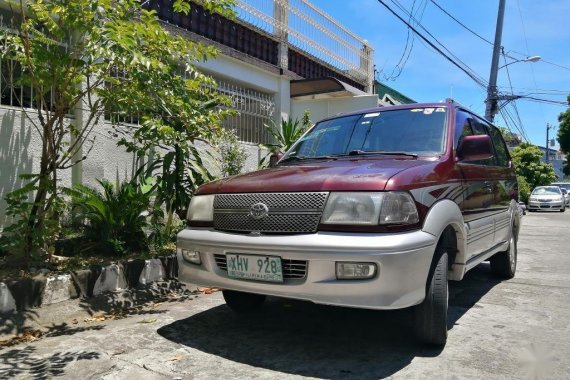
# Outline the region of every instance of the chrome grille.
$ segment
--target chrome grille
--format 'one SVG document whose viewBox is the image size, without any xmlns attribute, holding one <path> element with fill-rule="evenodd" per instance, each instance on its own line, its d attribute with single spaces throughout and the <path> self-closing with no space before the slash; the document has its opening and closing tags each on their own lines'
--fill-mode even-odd
<svg viewBox="0 0 570 380">
<path fill-rule="evenodd" d="M 219 230 L 225 230 L 247 232 L 256 231 L 270 233 L 315 233 L 321 216 L 320 214 L 270 214 L 265 219 L 257 220 L 250 218 L 249 214 L 239 213 L 215 213 L 214 227 Z"/>
<path fill-rule="evenodd" d="M 236 194 L 219 194 L 214 197 L 214 228 L 225 231 L 275 233 L 312 233 L 316 232 L 326 200 L 328 193 L 324 192 L 312 193 L 258 193 Z M 267 207 L 267 215 L 260 219 L 254 219 L 250 214 L 250 208 L 257 203 L 264 203 Z"/>
<path fill-rule="evenodd" d="M 256 193 L 234 194 L 216 194 L 214 201 L 214 209 L 248 209 L 254 204 L 260 202 L 264 203 L 271 209 L 313 209 L 322 210 L 328 193 L 324 192 L 316 193 Z"/>
<path fill-rule="evenodd" d="M 301 260 L 291 260 L 282 258 L 281 260 L 284 279 L 302 279 L 306 277 L 307 273 L 307 261 Z M 225 255 L 221 254 L 214 254 L 214 258 L 217 265 L 219 269 L 227 272 L 227 259 Z"/>
</svg>

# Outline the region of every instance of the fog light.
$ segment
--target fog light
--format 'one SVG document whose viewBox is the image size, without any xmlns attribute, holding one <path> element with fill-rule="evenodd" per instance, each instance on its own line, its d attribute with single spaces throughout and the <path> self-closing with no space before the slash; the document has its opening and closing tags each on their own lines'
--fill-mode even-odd
<svg viewBox="0 0 570 380">
<path fill-rule="evenodd" d="M 337 279 L 368 279 L 373 278 L 376 274 L 376 263 L 365 263 L 343 262 L 336 262 L 336 275 Z"/>
<path fill-rule="evenodd" d="M 191 263 L 196 264 L 201 264 L 201 260 L 200 253 L 201 252 L 184 249 L 179 249 L 184 260 Z"/>
</svg>

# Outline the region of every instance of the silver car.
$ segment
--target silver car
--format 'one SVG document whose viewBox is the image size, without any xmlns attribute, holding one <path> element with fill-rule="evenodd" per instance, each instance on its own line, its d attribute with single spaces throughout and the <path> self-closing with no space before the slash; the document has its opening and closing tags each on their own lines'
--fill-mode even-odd
<svg viewBox="0 0 570 380">
<path fill-rule="evenodd" d="M 570 182 L 557 182 L 555 183 L 551 183 L 551 186 L 557 186 L 561 188 L 563 193 L 565 197 L 566 203 L 566 207 L 570 207 Z"/>
<path fill-rule="evenodd" d="M 528 204 L 528 211 L 532 212 L 537 210 L 556 211 L 564 212 L 566 207 L 566 201 L 564 196 L 560 187 L 556 186 L 539 186 L 533 190 L 530 196 Z"/>
</svg>

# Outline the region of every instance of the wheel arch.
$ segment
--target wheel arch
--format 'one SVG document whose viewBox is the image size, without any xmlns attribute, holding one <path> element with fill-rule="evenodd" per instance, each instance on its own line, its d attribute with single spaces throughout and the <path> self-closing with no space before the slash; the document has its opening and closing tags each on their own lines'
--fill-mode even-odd
<svg viewBox="0 0 570 380">
<path fill-rule="evenodd" d="M 433 205 L 430 209 L 424 221 L 422 230 L 438 238 L 438 245 L 436 250 L 443 245 L 446 247 L 449 261 L 449 280 L 461 280 L 465 272 L 465 264 L 467 260 L 467 244 L 465 223 L 461 211 L 456 203 L 450 200 L 441 200 Z M 433 261 L 437 260 L 436 254 L 432 260 Z"/>
</svg>

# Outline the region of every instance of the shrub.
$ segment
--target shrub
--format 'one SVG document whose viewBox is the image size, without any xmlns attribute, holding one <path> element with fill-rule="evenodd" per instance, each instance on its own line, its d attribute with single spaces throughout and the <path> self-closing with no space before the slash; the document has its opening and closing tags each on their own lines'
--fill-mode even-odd
<svg viewBox="0 0 570 380">
<path fill-rule="evenodd" d="M 98 181 L 102 188 L 102 192 L 84 185 L 77 185 L 66 191 L 72 200 L 73 213 L 84 231 L 87 242 L 86 250 L 112 255 L 123 255 L 134 252 L 148 251 L 148 240 L 144 230 L 150 227 L 149 216 L 160 213 L 151 203 L 154 186 L 154 181 L 149 177 L 139 183 L 136 178 L 128 182 L 124 182 L 115 187 L 111 182 L 102 180 Z"/>
</svg>

